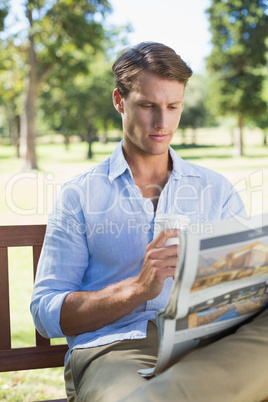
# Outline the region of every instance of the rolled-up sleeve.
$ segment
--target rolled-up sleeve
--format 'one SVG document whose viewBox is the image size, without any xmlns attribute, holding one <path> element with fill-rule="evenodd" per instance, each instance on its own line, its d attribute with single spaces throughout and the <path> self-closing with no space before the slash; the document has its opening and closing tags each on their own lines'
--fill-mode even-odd
<svg viewBox="0 0 268 402">
<path fill-rule="evenodd" d="M 86 235 L 82 202 L 84 198 L 78 186 L 74 187 L 67 183 L 61 190 L 49 218 L 44 243 L 39 261 L 35 283 L 33 291 L 31 304 L 30 308 L 36 328 L 45 337 L 51 338 L 64 336 L 60 326 L 60 315 L 62 304 L 65 298 L 69 293 L 80 290 L 84 274 L 89 262 L 89 253 Z"/>
</svg>

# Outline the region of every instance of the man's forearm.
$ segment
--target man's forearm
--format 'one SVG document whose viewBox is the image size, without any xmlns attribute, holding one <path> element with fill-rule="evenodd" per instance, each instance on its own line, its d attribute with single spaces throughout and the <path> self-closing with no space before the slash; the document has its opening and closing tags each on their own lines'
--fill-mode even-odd
<svg viewBox="0 0 268 402">
<path fill-rule="evenodd" d="M 101 290 L 95 291 L 76 291 L 67 295 L 62 305 L 60 319 L 60 323 L 62 331 L 66 336 L 72 336 L 87 332 L 94 331 L 113 322 L 127 314 L 144 302 L 146 301 L 135 282 L 135 278 L 129 278 L 121 282 L 109 286 Z"/>
</svg>

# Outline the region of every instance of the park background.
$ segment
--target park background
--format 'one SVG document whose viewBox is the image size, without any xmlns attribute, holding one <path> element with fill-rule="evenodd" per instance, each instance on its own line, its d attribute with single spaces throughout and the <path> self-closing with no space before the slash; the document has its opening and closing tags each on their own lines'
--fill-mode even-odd
<svg viewBox="0 0 268 402">
<path fill-rule="evenodd" d="M 268 211 L 268 115 L 267 111 L 268 99 L 268 8 L 267 1 L 255 0 L 174 0 L 154 0 L 30 1 L 0 1 L 0 224 L 5 225 L 46 223 L 50 208 L 60 186 L 75 175 L 83 172 L 110 155 L 122 137 L 120 117 L 113 109 L 111 95 L 113 89 L 112 62 L 124 47 L 145 40 L 159 41 L 173 47 L 192 68 L 194 73 L 185 92 L 185 105 L 181 122 L 172 143 L 173 147 L 183 158 L 220 172 L 234 184 L 245 203 L 249 216 Z M 34 333 L 29 307 L 33 279 L 30 270 L 30 251 L 25 248 L 11 253 L 11 274 L 12 346 L 32 345 Z M 0 374 L 0 399 L 7 401 L 27 401 L 65 397 L 62 368 Z"/>
</svg>

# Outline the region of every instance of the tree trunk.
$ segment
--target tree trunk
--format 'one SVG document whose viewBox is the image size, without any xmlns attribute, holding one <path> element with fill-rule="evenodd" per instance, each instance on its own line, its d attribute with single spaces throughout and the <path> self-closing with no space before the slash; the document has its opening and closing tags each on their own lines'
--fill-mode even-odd
<svg viewBox="0 0 268 402">
<path fill-rule="evenodd" d="M 267 141 L 268 133 L 265 129 L 263 132 L 264 137 L 263 138 L 263 145 L 266 146 L 267 145 Z"/>
<path fill-rule="evenodd" d="M 35 120 L 36 103 L 37 99 L 39 85 L 37 76 L 36 61 L 36 57 L 34 47 L 34 39 L 33 35 L 30 35 L 29 40 L 29 74 L 27 78 L 25 83 L 26 97 L 22 114 L 21 119 L 21 141 L 20 154 L 24 161 L 24 168 L 28 170 L 29 169 L 37 169 L 37 162 L 35 146 L 35 139 L 36 135 Z M 31 11 L 28 11 L 28 18 L 32 27 L 32 20 Z"/>
<path fill-rule="evenodd" d="M 88 141 L 88 151 L 87 158 L 90 159 L 92 158 L 93 154 L 92 149 L 92 145 L 93 141 L 89 140 Z"/>
<path fill-rule="evenodd" d="M 87 158 L 90 159 L 94 156 L 93 155 L 92 146 L 93 142 L 98 140 L 96 133 L 97 135 L 97 133 L 93 125 L 89 123 L 88 128 L 87 126 L 86 140 L 88 144 L 88 151 Z"/>
<path fill-rule="evenodd" d="M 11 132 L 12 141 L 12 145 L 16 146 L 15 147 L 16 153 L 16 157 L 20 158 L 20 116 L 16 114 L 12 128 L 12 134 Z"/>
<path fill-rule="evenodd" d="M 64 134 L 64 142 L 66 151 L 69 151 L 70 139 L 70 138 L 69 134 Z"/>
<path fill-rule="evenodd" d="M 243 151 L 243 118 L 240 114 L 238 117 L 238 126 L 234 131 L 234 155 L 235 157 L 239 157 L 243 156 L 244 152 Z"/>
</svg>

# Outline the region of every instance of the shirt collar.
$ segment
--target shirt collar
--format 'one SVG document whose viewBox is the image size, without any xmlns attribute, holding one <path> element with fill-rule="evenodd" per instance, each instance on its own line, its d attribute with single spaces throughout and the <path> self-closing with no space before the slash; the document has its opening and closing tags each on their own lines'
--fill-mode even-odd
<svg viewBox="0 0 268 402">
<path fill-rule="evenodd" d="M 116 148 L 112 154 L 110 158 L 110 162 L 109 179 L 111 183 L 118 177 L 124 173 L 127 170 L 130 175 L 132 178 L 132 174 L 129 166 L 124 156 L 122 146 L 123 148 L 123 139 L 118 146 Z"/>
<path fill-rule="evenodd" d="M 173 164 L 173 169 L 171 173 L 172 178 L 175 179 L 180 179 L 183 177 L 201 177 L 201 175 L 197 166 L 189 162 L 182 159 L 172 147 L 169 147 L 170 156 L 171 156 Z"/>
<path fill-rule="evenodd" d="M 123 148 L 123 139 L 116 148 L 112 154 L 110 158 L 110 162 L 109 179 L 111 183 L 118 177 L 127 171 L 129 175 L 133 178 L 132 173 L 128 164 L 124 156 L 122 146 Z M 176 152 L 172 147 L 169 147 L 169 151 L 173 162 L 173 169 L 170 176 L 174 179 L 180 179 L 183 177 L 188 176 L 201 177 L 199 172 L 195 165 L 182 159 Z"/>
</svg>

